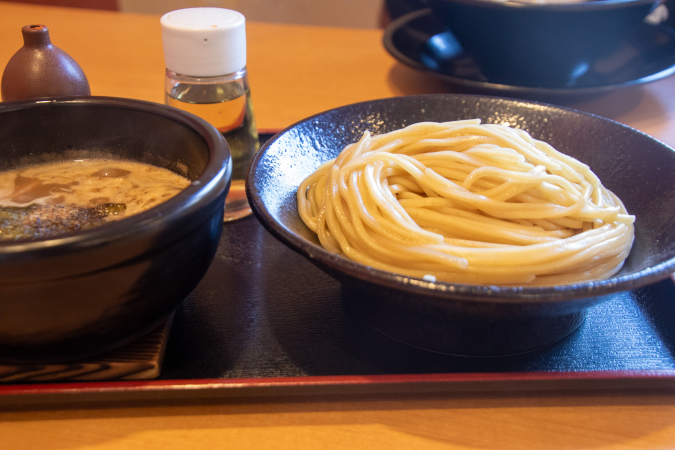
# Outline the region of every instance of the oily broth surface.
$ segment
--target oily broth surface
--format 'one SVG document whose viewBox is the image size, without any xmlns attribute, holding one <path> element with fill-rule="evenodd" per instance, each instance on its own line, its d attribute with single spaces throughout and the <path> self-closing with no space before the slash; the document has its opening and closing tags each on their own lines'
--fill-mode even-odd
<svg viewBox="0 0 675 450">
<path fill-rule="evenodd" d="M 190 184 L 189 180 L 166 169 L 138 162 L 101 158 L 91 158 L 35 164 L 0 173 L 0 242 L 52 238 L 67 233 L 85 230 L 147 210 L 173 197 Z"/>
<path fill-rule="evenodd" d="M 151 208 L 171 198 L 191 184 L 189 180 L 166 169 L 138 162 L 108 159 L 89 159 L 81 160 L 49 163 L 25 167 L 0 173 L 0 207 L 20 207 L 30 205 L 73 205 L 85 208 L 89 208 L 104 204 L 125 204 L 125 211 L 109 219 L 118 219 L 134 215 Z"/>
</svg>

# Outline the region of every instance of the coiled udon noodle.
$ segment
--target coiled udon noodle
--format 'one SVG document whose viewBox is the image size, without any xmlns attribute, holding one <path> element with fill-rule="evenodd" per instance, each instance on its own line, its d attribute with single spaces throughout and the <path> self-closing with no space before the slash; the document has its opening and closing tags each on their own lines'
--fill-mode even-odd
<svg viewBox="0 0 675 450">
<path fill-rule="evenodd" d="M 420 123 L 382 135 L 372 136 L 367 131 L 359 141 L 346 147 L 336 159 L 326 162 L 303 181 L 297 192 L 298 211 L 305 224 L 316 233 L 322 245 L 330 252 L 337 253 L 374 268 L 430 280 L 475 284 L 556 285 L 610 277 L 622 267 L 632 245 L 634 216 L 628 215 L 621 201 L 604 186 L 588 166 L 519 130 L 502 125 L 480 124 L 479 119 L 443 123 Z"/>
</svg>

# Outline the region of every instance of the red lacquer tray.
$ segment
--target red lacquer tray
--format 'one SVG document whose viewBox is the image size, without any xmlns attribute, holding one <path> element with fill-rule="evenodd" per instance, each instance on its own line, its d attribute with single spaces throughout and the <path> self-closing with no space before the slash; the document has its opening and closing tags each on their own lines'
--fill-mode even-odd
<svg viewBox="0 0 675 450">
<path fill-rule="evenodd" d="M 387 394 L 474 394 L 487 393 L 562 392 L 590 390 L 597 393 L 603 391 L 643 389 L 671 391 L 675 389 L 675 370 L 663 371 L 544 372 L 389 375 L 368 375 L 311 377 L 284 377 L 262 378 L 136 381 L 29 385 L 8 385 L 0 387 L 0 405 L 11 406 L 47 405 L 92 402 L 112 403 L 131 401 L 166 400 L 197 400 L 232 399 L 247 397 L 277 397 L 322 395 Z"/>
<path fill-rule="evenodd" d="M 441 355 L 406 346 L 361 325 L 343 313 L 340 285 L 269 235 L 253 216 L 225 225 L 219 251 L 205 279 L 176 311 L 160 378 L 148 381 L 119 381 L 0 385 L 0 406 L 100 401 L 104 403 L 117 401 L 294 396 L 321 394 L 460 393 L 559 390 L 648 389 L 675 390 L 675 285 L 671 279 L 633 292 L 619 294 L 589 311 L 586 321 L 573 335 L 557 345 L 530 354 L 497 358 L 466 358 Z"/>
<path fill-rule="evenodd" d="M 586 321 L 574 334 L 555 346 L 528 354 L 496 358 L 467 358 L 436 354 L 396 342 L 344 315 L 340 284 L 273 238 L 253 216 L 238 221 L 225 224 L 218 252 L 204 280 L 176 311 L 160 376 L 150 381 L 121 381 L 0 384 L 0 406 L 46 405 L 97 401 L 103 404 L 122 401 L 222 399 L 339 394 L 463 393 L 626 390 L 641 389 L 675 391 L 675 278 L 634 291 L 619 294 L 589 310 Z"/>
</svg>

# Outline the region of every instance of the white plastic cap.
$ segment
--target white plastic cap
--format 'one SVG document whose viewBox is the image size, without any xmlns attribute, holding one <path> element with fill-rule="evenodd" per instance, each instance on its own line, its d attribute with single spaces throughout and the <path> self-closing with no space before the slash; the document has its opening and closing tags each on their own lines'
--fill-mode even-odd
<svg viewBox="0 0 675 450">
<path fill-rule="evenodd" d="M 182 75 L 198 77 L 218 76 L 236 72 L 246 67 L 246 47 L 245 18 L 240 12 L 219 8 L 188 8 L 170 12 L 162 16 L 161 21 L 164 56 L 167 69 Z"/>
</svg>

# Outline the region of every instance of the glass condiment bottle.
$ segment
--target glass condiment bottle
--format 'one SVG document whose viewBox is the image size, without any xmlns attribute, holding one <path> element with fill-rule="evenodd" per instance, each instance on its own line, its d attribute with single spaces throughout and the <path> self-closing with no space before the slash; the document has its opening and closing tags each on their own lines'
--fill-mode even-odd
<svg viewBox="0 0 675 450">
<path fill-rule="evenodd" d="M 165 103 L 196 115 L 208 121 L 222 133 L 229 145 L 233 160 L 232 182 L 225 204 L 225 221 L 235 220 L 251 214 L 245 192 L 245 179 L 250 161 L 260 146 L 251 103 L 246 64 L 246 49 L 245 18 L 240 12 L 219 8 L 187 8 L 166 13 L 161 19 L 164 54 L 166 66 L 165 89 Z"/>
</svg>

